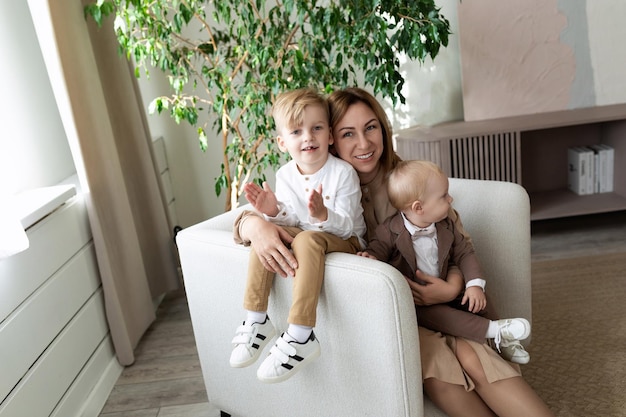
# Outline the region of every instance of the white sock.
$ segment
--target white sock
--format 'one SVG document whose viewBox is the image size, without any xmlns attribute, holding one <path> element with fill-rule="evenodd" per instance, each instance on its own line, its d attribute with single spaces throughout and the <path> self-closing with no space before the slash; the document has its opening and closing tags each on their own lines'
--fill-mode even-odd
<svg viewBox="0 0 626 417">
<path fill-rule="evenodd" d="M 497 322 L 497 321 L 492 320 L 489 324 L 485 337 L 491 339 L 495 338 L 499 332 L 499 326 Z"/>
<path fill-rule="evenodd" d="M 515 319 L 511 319 L 511 321 L 508 327 L 508 331 L 513 335 L 518 335 L 517 338 L 521 337 L 524 333 L 525 327 L 523 323 L 519 320 Z M 496 338 L 500 332 L 500 326 L 497 320 L 490 321 L 488 329 L 485 338 Z"/>
<path fill-rule="evenodd" d="M 289 324 L 287 331 L 287 335 L 289 336 L 299 343 L 305 343 L 308 339 L 312 331 L 312 327 L 299 325 L 295 324 Z"/>
<path fill-rule="evenodd" d="M 267 316 L 267 312 L 251 311 L 247 311 L 247 314 L 245 322 L 248 324 L 256 323 L 260 323 L 261 324 L 265 322 Z"/>
</svg>

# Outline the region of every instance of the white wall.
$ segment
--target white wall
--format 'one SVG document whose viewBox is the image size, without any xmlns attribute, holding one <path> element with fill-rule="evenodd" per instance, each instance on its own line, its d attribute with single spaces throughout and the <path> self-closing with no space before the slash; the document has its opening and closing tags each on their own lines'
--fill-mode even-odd
<svg viewBox="0 0 626 417">
<path fill-rule="evenodd" d="M 607 105 L 626 102 L 626 42 L 626 26 L 623 21 L 626 14 L 626 3 L 622 0 L 604 0 L 600 2 L 596 0 L 587 0 L 586 7 L 589 38 L 589 46 L 591 54 L 591 63 L 594 73 L 594 83 L 596 98 L 596 105 Z"/>
<path fill-rule="evenodd" d="M 459 8 L 459 24 L 461 31 L 461 56 L 463 80 L 464 120 L 487 120 L 497 118 L 626 103 L 626 77 L 623 69 L 626 64 L 626 46 L 622 41 L 626 35 L 626 27 L 622 22 L 626 9 L 626 3 L 622 0 L 532 0 L 511 3 L 498 0 L 485 0 L 478 2 L 463 2 Z"/>
<path fill-rule="evenodd" d="M 10 195 L 27 189 L 53 185 L 73 174 L 75 170 L 71 154 L 57 108 L 35 33 L 27 2 L 1 1 L 0 9 L 0 77 L 3 81 L 3 92 L 0 104 L 0 195 Z"/>
<path fill-rule="evenodd" d="M 452 33 L 449 37 L 448 47 L 441 49 L 435 60 L 427 59 L 424 64 L 414 61 L 405 62 L 402 66 L 401 71 L 406 80 L 403 92 L 407 100 L 405 105 L 392 109 L 390 103 L 386 105 L 395 131 L 417 125 L 432 125 L 446 121 L 459 120 L 463 118 L 462 88 L 458 31 L 458 22 L 457 7 L 460 0 L 437 0 L 437 4 L 441 9 L 441 14 L 449 20 Z"/>
<path fill-rule="evenodd" d="M 201 152 L 195 129 L 186 122 L 177 125 L 167 112 L 160 114 L 147 115 L 147 119 L 153 139 L 163 136 L 174 196 L 177 215 L 180 226 L 186 227 L 216 215 L 224 211 L 225 196 L 223 193 L 219 198 L 215 195 L 214 188 L 215 178 L 220 174 L 221 152 L 217 139 L 212 143 L 216 145 L 205 152 Z M 150 102 L 155 98 L 161 95 L 169 95 L 169 86 L 167 80 L 159 70 L 152 70 L 149 79 L 144 75 L 140 77 L 139 84 L 144 105 L 147 111 Z"/>
</svg>

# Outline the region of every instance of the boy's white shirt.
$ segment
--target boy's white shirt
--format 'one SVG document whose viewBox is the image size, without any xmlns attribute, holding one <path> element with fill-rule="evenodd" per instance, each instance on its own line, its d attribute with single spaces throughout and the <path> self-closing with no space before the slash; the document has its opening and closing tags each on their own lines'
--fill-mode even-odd
<svg viewBox="0 0 626 417">
<path fill-rule="evenodd" d="M 346 239 L 357 235 L 361 246 L 365 246 L 364 236 L 366 231 L 366 227 L 361 202 L 361 194 L 360 181 L 356 172 L 350 164 L 329 154 L 328 159 L 322 168 L 312 175 L 302 175 L 293 159 L 279 169 L 276 174 L 276 197 L 279 202 L 278 206 L 279 212 L 276 217 L 264 216 L 268 221 L 284 226 L 295 226 L 305 230 L 324 231 Z M 322 183 L 322 195 L 324 199 L 324 203 L 328 210 L 328 217 L 326 221 L 322 222 L 310 217 L 307 205 L 310 193 L 318 187 Z"/>
<path fill-rule="evenodd" d="M 435 229 L 432 236 L 422 236 L 412 241 L 416 257 L 417 265 L 419 269 L 427 274 L 435 277 L 439 277 L 438 246 L 438 242 L 435 223 L 427 227 Z M 401 213 L 405 227 L 412 237 L 418 231 L 426 228 L 419 228 L 409 221 L 403 213 Z M 484 291 L 487 282 L 481 278 L 474 278 L 466 283 L 466 288 L 473 286 L 479 286 Z"/>
</svg>

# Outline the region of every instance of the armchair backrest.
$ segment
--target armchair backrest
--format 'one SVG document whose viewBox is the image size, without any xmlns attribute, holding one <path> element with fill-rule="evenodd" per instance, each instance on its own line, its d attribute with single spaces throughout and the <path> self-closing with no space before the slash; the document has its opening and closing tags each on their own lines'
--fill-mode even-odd
<svg viewBox="0 0 626 417">
<path fill-rule="evenodd" d="M 472 238 L 477 254 L 486 273 L 487 291 L 500 317 L 524 317 L 531 321 L 531 302 L 530 203 L 527 192 L 520 185 L 508 182 L 460 179 L 451 178 L 449 193 L 454 199 L 453 206 L 459 213 L 464 226 Z"/>
</svg>

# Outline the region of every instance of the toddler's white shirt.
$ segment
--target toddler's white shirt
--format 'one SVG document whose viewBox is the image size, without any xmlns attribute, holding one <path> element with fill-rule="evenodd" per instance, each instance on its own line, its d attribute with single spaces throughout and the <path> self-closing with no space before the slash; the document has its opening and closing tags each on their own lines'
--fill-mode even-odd
<svg viewBox="0 0 626 417">
<path fill-rule="evenodd" d="M 432 234 L 425 236 L 413 237 L 419 231 L 424 229 L 418 227 L 413 224 L 401 212 L 404 222 L 404 226 L 413 238 L 413 247 L 416 255 L 417 265 L 418 269 L 434 277 L 439 277 L 440 273 L 438 258 L 438 242 L 435 222 L 428 226 L 428 230 L 432 230 Z M 481 278 L 474 278 L 467 282 L 465 287 L 478 286 L 485 291 L 486 281 Z"/>
</svg>

